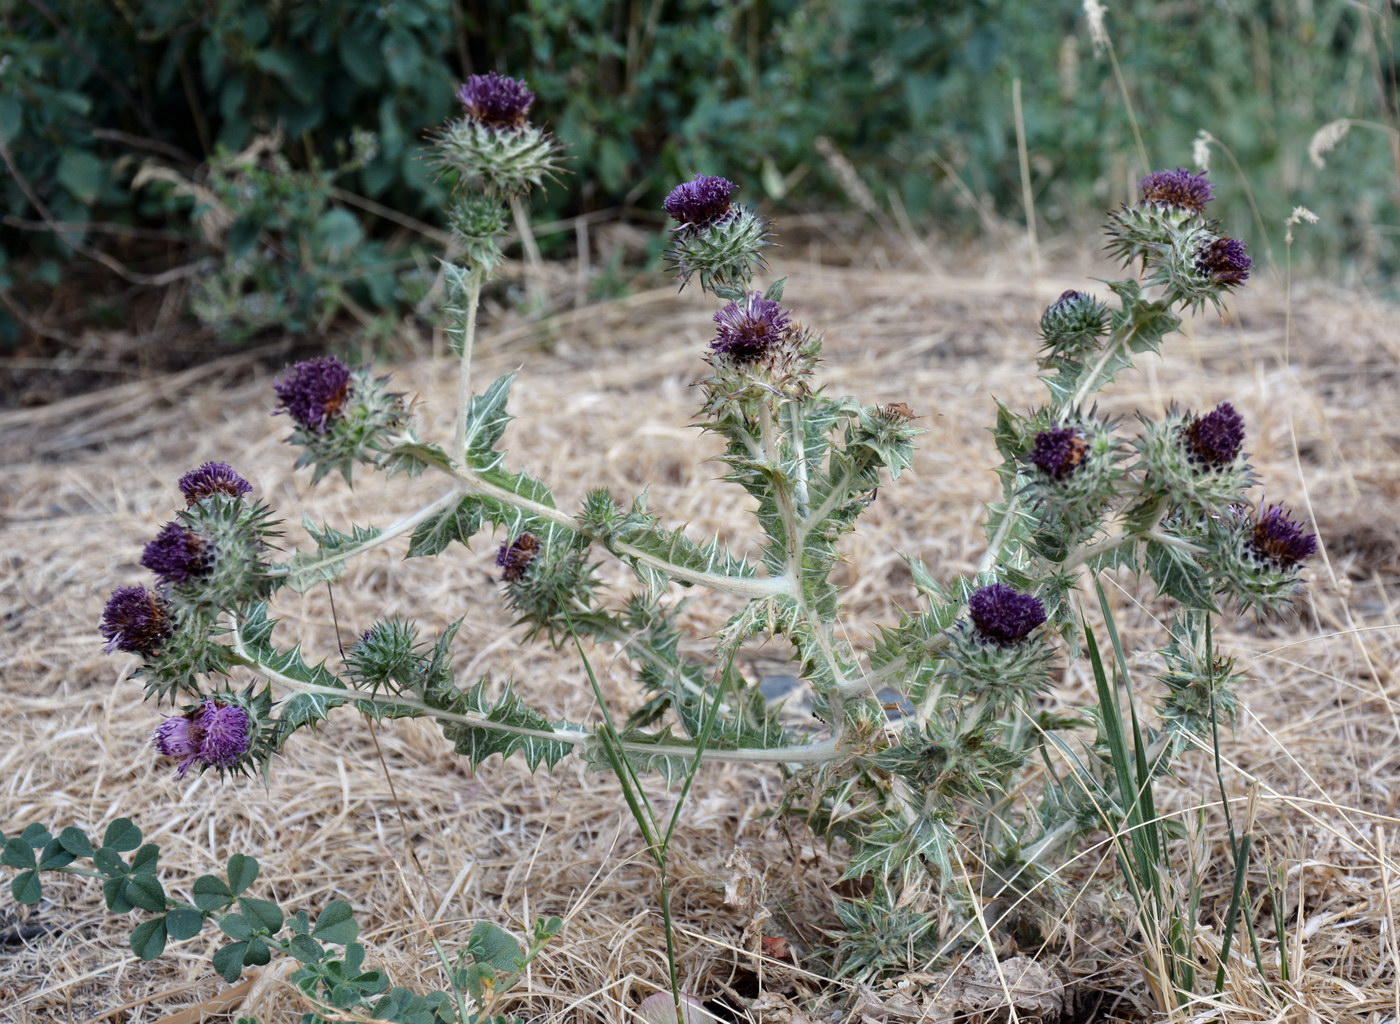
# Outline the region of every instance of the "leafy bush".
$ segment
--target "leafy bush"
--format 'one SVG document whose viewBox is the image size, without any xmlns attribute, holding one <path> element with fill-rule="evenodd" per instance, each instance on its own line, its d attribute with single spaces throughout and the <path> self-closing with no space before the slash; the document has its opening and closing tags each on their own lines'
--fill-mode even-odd
<svg viewBox="0 0 1400 1024">
<path fill-rule="evenodd" d="M 1001 498 L 986 511 L 987 549 L 976 572 L 944 579 L 916 559 L 908 563 L 918 603 L 861 650 L 836 577 L 841 545 L 876 495 L 912 464 L 918 427 L 910 408 L 828 396 L 817 381 L 823 337 L 783 306 L 784 281 L 758 286 L 769 225 L 732 197 L 733 182 L 701 174 L 667 194 L 671 267 L 721 302 L 698 391 L 705 428 L 723 438 L 726 479 L 752 499 L 755 557 L 667 528 L 640 496 L 624 501 L 598 486 L 576 510 L 561 509 L 546 482 L 511 464 L 504 444 L 513 372 L 479 389 L 471 379 L 480 289 L 499 264 L 507 206 L 549 176 L 558 163 L 558 143 L 526 118 L 532 98 L 517 81 L 474 75 L 460 93 L 465 110 L 434 136 L 455 187 L 448 213 L 463 262 L 447 270 L 448 324 L 460 369 L 455 431 L 439 443 L 418 437 L 410 405 L 372 370 L 328 357 L 297 363 L 274 387 L 311 480 L 365 470 L 441 477 L 443 492 L 389 526 L 305 524 L 314 546 L 276 560 L 272 513 L 227 463 L 207 463 L 178 480 L 185 505 L 141 554 L 156 584 L 118 587 L 100 623 L 110 647 L 139 656 L 148 697 L 181 705 L 157 727 L 154 744 L 180 771 L 265 772 L 298 733 L 346 706 L 371 719 L 426 717 L 473 767 L 495 754 L 551 769 L 571 755 L 616 775 L 658 870 L 676 1007 L 680 1005 L 666 855 L 692 781 L 707 758 L 782 766 L 787 782 L 782 808 L 845 849 L 858 895 L 836 902 L 842 926 L 822 966 L 840 976 L 874 978 L 912 970 L 951 951 L 1041 925 L 1059 910 L 1055 884 L 1075 848 L 1105 831 L 1135 905 L 1164 1011 L 1184 1006 L 1198 994 L 1193 939 L 1200 891 L 1181 893 L 1171 875 L 1171 829 L 1155 812 L 1154 785 L 1234 714 L 1239 673 L 1214 645 L 1214 621 L 1226 609 L 1267 615 L 1289 604 L 1317 542 L 1284 508 L 1253 504 L 1244 419 L 1228 404 L 1124 424 L 1097 414 L 1095 395 L 1179 329 L 1183 312 L 1219 307 L 1252 271 L 1246 247 L 1207 216 L 1212 182 L 1182 169 L 1148 175 L 1135 202 L 1111 213 L 1107 242 L 1127 275 L 1105 283 L 1112 301 L 1069 290 L 1041 318 L 1044 404 L 1023 413 L 997 408 Z M 529 634 L 577 646 L 599 707 L 593 722 L 557 722 L 511 686 L 458 678 L 452 626 L 433 638 L 405 617 L 375 621 L 337 662 L 318 662 L 280 633 L 271 602 L 284 587 L 300 593 L 340 578 L 348 561 L 407 536 L 407 557 L 433 557 L 496 528 L 503 595 Z M 1173 619 L 1152 655 L 1164 668 L 1155 715 L 1145 706 L 1101 588 L 1095 621 L 1078 600 L 1081 577 L 1114 570 L 1153 584 Z M 789 729 L 735 659 L 746 644 L 790 641 L 819 729 Z M 605 702 L 584 643 L 621 644 L 647 697 L 624 717 Z M 697 661 L 685 656 L 682 591 L 744 599 Z M 1094 704 L 1052 714 L 1049 699 L 1060 660 L 1082 660 L 1097 685 Z M 595 572 L 597 557 L 616 558 L 636 579 L 633 593 L 610 593 Z M 677 781 L 681 792 L 665 817 L 655 795 Z M 235 669 L 259 678 L 240 693 L 228 681 Z M 1241 886 L 1250 842 L 1235 847 Z M 889 719 L 889 690 L 905 713 Z"/>
</svg>

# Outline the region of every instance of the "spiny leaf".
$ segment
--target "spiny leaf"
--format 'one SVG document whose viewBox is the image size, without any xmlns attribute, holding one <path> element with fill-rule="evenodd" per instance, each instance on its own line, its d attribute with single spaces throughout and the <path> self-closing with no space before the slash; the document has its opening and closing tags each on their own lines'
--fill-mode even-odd
<svg viewBox="0 0 1400 1024">
<path fill-rule="evenodd" d="M 508 685 L 494 702 L 487 694 L 487 685 L 484 679 L 469 690 L 463 691 L 453 686 L 430 689 L 424 696 L 426 702 L 439 710 L 482 717 L 510 729 L 499 729 L 446 720 L 441 723 L 444 736 L 454 744 L 455 751 L 468 757 L 474 767 L 494 753 L 506 758 L 519 751 L 533 772 L 542 762 L 552 769 L 572 751 L 572 744 L 516 731 L 553 732 L 558 728 L 541 714 L 525 705 Z"/>
<path fill-rule="evenodd" d="M 483 521 L 483 505 L 480 499 L 467 495 L 451 508 L 439 512 L 420 523 L 414 530 L 406 557 L 415 557 L 437 555 L 454 540 L 468 546 L 471 539 L 480 529 Z"/>
<path fill-rule="evenodd" d="M 345 557 L 337 557 L 338 553 L 353 549 L 377 538 L 382 531 L 367 527 L 353 526 L 347 535 L 328 526 L 318 527 L 307 517 L 302 524 L 318 547 L 312 552 L 297 552 L 287 562 L 286 584 L 298 593 L 305 593 L 320 582 L 335 581 L 345 570 Z"/>
</svg>

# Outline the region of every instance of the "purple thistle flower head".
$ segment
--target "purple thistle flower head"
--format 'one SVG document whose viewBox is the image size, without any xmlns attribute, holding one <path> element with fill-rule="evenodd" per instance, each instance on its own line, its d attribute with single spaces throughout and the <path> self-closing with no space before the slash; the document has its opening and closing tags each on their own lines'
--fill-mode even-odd
<svg viewBox="0 0 1400 1024">
<path fill-rule="evenodd" d="M 1196 252 L 1195 261 L 1197 272 L 1221 285 L 1232 286 L 1241 284 L 1249 277 L 1252 261 L 1243 242 L 1232 238 L 1218 238 L 1201 246 Z"/>
<path fill-rule="evenodd" d="M 496 565 L 503 569 L 502 579 L 509 582 L 515 582 L 523 579 L 530 565 L 537 556 L 540 549 L 540 542 L 534 534 L 525 531 L 512 541 L 501 544 L 496 559 Z"/>
<path fill-rule="evenodd" d="M 219 461 L 210 461 L 183 475 L 177 484 L 189 507 L 203 499 L 219 493 L 236 499 L 250 492 L 252 486 L 227 464 Z"/>
<path fill-rule="evenodd" d="M 142 566 L 153 571 L 163 583 L 179 585 L 208 571 L 211 565 L 211 555 L 202 539 L 187 527 L 175 522 L 166 524 L 157 537 L 145 546 L 140 562 Z"/>
<path fill-rule="evenodd" d="M 196 710 L 185 715 L 166 717 L 153 733 L 152 741 L 157 752 L 163 756 L 179 759 L 176 775 L 183 777 L 199 756 L 200 729 L 197 722 L 200 712 Z"/>
<path fill-rule="evenodd" d="M 1251 538 L 1251 546 L 1255 555 L 1261 560 L 1272 564 L 1278 568 L 1287 570 L 1313 555 L 1317 549 L 1317 540 L 1314 534 L 1304 532 L 1303 526 L 1292 518 L 1281 505 L 1273 505 L 1257 514 Z"/>
<path fill-rule="evenodd" d="M 463 104 L 472 120 L 488 127 L 518 130 L 525 126 L 527 114 L 535 99 L 533 92 L 521 81 L 493 72 L 487 74 L 470 76 L 457 92 L 457 97 Z"/>
<path fill-rule="evenodd" d="M 156 592 L 149 591 L 143 586 L 118 587 L 108 599 L 101 619 L 100 630 L 106 641 L 104 648 L 108 653 L 115 650 L 146 655 L 157 654 L 160 644 L 173 633 L 173 626 L 166 603 Z"/>
<path fill-rule="evenodd" d="M 719 326 L 710 346 L 712 351 L 742 361 L 754 360 L 782 342 L 791 326 L 791 316 L 778 302 L 764 298 L 759 292 L 751 292 L 744 300 L 731 302 L 713 316 L 713 320 Z"/>
<path fill-rule="evenodd" d="M 738 186 L 722 177 L 702 175 L 697 175 L 694 179 L 676 186 L 668 195 L 663 203 L 665 211 L 683 226 L 704 227 L 725 219 L 733 211 L 729 196 Z"/>
<path fill-rule="evenodd" d="M 1030 459 L 1040 472 L 1055 480 L 1062 480 L 1073 474 L 1082 464 L 1088 452 L 1088 444 L 1074 427 L 1059 427 L 1037 433 Z"/>
<path fill-rule="evenodd" d="M 352 390 L 350 369 L 336 357 L 323 357 L 296 363 L 286 376 L 273 385 L 282 406 L 277 413 L 286 412 L 303 429 L 324 434 L 329 421 L 339 416 Z"/>
<path fill-rule="evenodd" d="M 1223 402 L 1211 412 L 1194 420 L 1184 429 L 1191 455 L 1200 462 L 1210 466 L 1225 466 L 1233 463 L 1239 454 L 1245 437 L 1244 419 L 1229 402 Z"/>
<path fill-rule="evenodd" d="M 1204 174 L 1194 174 L 1180 167 L 1171 171 L 1157 171 L 1143 178 L 1139 184 L 1141 201 L 1168 205 L 1200 213 L 1213 197 L 1213 187 Z"/>
<path fill-rule="evenodd" d="M 1020 593 L 1009 585 L 998 583 L 979 588 L 969 599 L 968 610 L 974 625 L 984 639 L 1006 647 L 1021 641 L 1034 629 L 1047 621 L 1043 603 L 1032 595 Z"/>
<path fill-rule="evenodd" d="M 222 768 L 232 767 L 251 745 L 252 721 L 248 712 L 240 705 L 205 699 L 199 711 L 199 759 L 209 767 Z"/>
</svg>

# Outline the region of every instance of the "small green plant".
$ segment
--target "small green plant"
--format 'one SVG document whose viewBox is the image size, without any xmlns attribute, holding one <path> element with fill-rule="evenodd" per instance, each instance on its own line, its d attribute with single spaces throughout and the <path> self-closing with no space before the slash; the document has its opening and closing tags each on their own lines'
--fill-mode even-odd
<svg viewBox="0 0 1400 1024">
<path fill-rule="evenodd" d="M 9 887 L 18 902 L 33 905 L 43 897 L 43 873 L 73 874 L 101 879 L 107 909 L 122 915 L 140 911 L 150 915 L 132 929 L 130 947 L 142 961 L 158 958 L 169 943 L 192 939 L 212 923 L 229 940 L 211 957 L 214 970 L 230 985 L 248 968 L 268 964 L 274 954 L 290 956 L 301 964 L 289 981 L 315 1009 L 302 1015 L 302 1024 L 344 1020 L 344 1012 L 357 1011 L 394 1024 L 508 1024 L 508 1018 L 490 1015 L 490 1009 L 562 925 L 558 918 L 537 919 L 525 944 L 488 921 L 477 922 L 464 949 L 443 965 L 451 990 L 420 994 L 390 984 L 385 972 L 364 966 L 365 947 L 357 941 L 359 929 L 349 902 L 333 899 L 313 919 L 305 910 L 288 915 L 276 901 L 247 895 L 261 872 L 257 859 L 238 853 L 229 858 L 224 875 L 202 875 L 194 880 L 188 899 L 171 895 L 159 875 L 159 845 L 142 842 L 142 831 L 128 819 L 120 818 L 108 825 L 99 844 L 79 828 L 66 827 L 55 836 L 37 822 L 10 838 L 0 832 L 0 863 L 17 871 Z M 204 719 L 208 733 L 236 733 L 237 725 Z M 86 859 L 93 867 L 73 866 Z"/>
<path fill-rule="evenodd" d="M 705 760 L 780 765 L 788 782 L 782 808 L 849 852 L 845 875 L 864 895 L 840 900 L 826 968 L 857 979 L 897 974 L 1010 931 L 1036 930 L 1057 908 L 1055 886 L 1070 847 L 1107 828 L 1149 941 L 1164 935 L 1168 952 L 1155 979 L 1164 1010 L 1189 1000 L 1197 987 L 1188 946 L 1195 910 L 1180 911 L 1164 878 L 1171 831 L 1153 809 L 1153 785 L 1233 712 L 1238 675 L 1216 649 L 1211 623 L 1226 607 L 1264 614 L 1287 604 L 1316 541 L 1283 508 L 1251 505 L 1244 418 L 1227 402 L 1204 414 L 1176 409 L 1129 427 L 1097 414 L 1093 396 L 1180 326 L 1179 312 L 1216 306 L 1250 274 L 1246 248 L 1206 216 L 1211 182 L 1181 169 L 1148 175 L 1137 202 L 1110 215 L 1110 246 L 1131 273 L 1106 285 L 1113 302 L 1067 291 L 1041 317 L 1046 404 L 1022 413 L 1000 405 L 995 424 L 1003 497 L 987 511 L 987 547 L 977 573 L 945 579 L 915 558 L 908 563 L 919 601 L 865 650 L 852 647 L 833 568 L 874 493 L 911 466 L 918 421 L 904 402 L 872 406 L 827 395 L 816 380 L 822 337 L 783 305 L 784 281 L 758 288 L 769 225 L 733 199 L 734 183 L 702 174 L 669 193 L 670 261 L 677 275 L 721 300 L 699 390 L 703 425 L 722 440 L 727 479 L 754 500 L 756 558 L 668 527 L 640 496 L 625 503 L 599 487 L 574 511 L 559 508 L 546 482 L 509 464 L 503 444 L 513 372 L 478 391 L 471 380 L 479 294 L 498 261 L 509 205 L 558 168 L 557 144 L 526 117 L 534 97 L 518 81 L 475 75 L 459 93 L 465 111 L 436 137 L 461 264 L 448 268 L 450 326 L 460 370 L 455 432 L 441 445 L 419 438 L 407 405 L 383 378 L 330 357 L 299 363 L 276 384 L 278 410 L 314 479 L 357 470 L 440 476 L 442 494 L 387 527 L 304 524 L 315 546 L 274 560 L 275 523 L 246 480 L 224 463 L 207 463 L 178 482 L 187 505 L 142 553 L 158 585 L 118 588 L 101 622 L 110 647 L 139 655 L 148 695 L 184 705 L 156 729 L 155 747 L 185 771 L 266 772 L 296 734 L 347 704 L 369 719 L 429 717 L 473 767 L 497 753 L 549 768 L 572 755 L 616 775 L 661 876 L 675 1010 L 681 1011 L 665 859 L 687 792 Z M 624 718 L 599 699 L 596 722 L 558 722 L 509 686 L 459 679 L 453 667 L 454 625 L 433 638 L 403 617 L 370 623 L 339 662 L 319 662 L 278 636 L 269 601 L 285 586 L 299 592 L 338 578 L 349 560 L 406 537 L 409 557 L 433 557 L 496 528 L 503 594 L 529 635 L 578 645 L 591 682 L 586 643 L 621 644 L 649 698 Z M 1130 691 L 1126 657 L 1111 617 L 1094 627 L 1075 598 L 1082 575 L 1114 571 L 1149 580 L 1177 616 L 1157 656 L 1166 667 L 1155 715 Z M 734 660 L 746 643 L 789 640 L 822 731 L 793 733 Z M 681 591 L 742 597 L 703 661 L 684 657 Z M 1075 714 L 1049 708 L 1057 663 L 1082 656 L 1092 666 L 1099 699 Z M 630 568 L 638 586 L 625 596 L 606 592 L 593 567 L 606 554 Z M 669 821 L 655 813 L 650 786 L 680 784 Z M 239 693 L 221 681 L 236 666 L 265 681 Z M 1113 672 L 1100 654 L 1097 628 L 1112 637 Z M 910 710 L 891 721 L 885 703 L 892 690 Z M 1087 743 L 1065 735 L 1089 725 Z"/>
</svg>

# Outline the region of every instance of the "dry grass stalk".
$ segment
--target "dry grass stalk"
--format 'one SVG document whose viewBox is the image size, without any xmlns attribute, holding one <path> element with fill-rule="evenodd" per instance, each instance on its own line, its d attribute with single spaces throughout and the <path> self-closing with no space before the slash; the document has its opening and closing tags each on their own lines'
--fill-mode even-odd
<svg viewBox="0 0 1400 1024">
<path fill-rule="evenodd" d="M 456 947 L 479 917 L 518 927 L 534 914 L 564 915 L 565 931 L 530 970 L 510 1010 L 556 1022 L 623 1022 L 667 977 L 653 878 L 611 780 L 570 767 L 550 777 L 497 761 L 468 772 L 424 722 L 386 723 L 377 737 L 403 803 L 397 808 L 368 738 L 343 718 L 296 744 L 266 785 L 177 780 L 155 762 L 146 739 L 155 720 L 121 659 L 102 656 L 95 625 L 106 590 L 137 578 L 140 544 L 169 515 L 175 474 L 210 458 L 232 461 L 288 519 L 289 540 L 298 541 L 300 511 L 333 523 L 388 520 L 432 488 L 425 480 L 309 489 L 280 442 L 286 423 L 268 417 L 268 379 L 230 383 L 192 377 L 127 385 L 102 400 L 79 401 L 62 427 L 44 410 L 8 414 L 0 487 L 0 673 L 7 706 L 2 828 L 38 821 L 93 827 L 125 812 L 161 844 L 173 888 L 242 849 L 263 861 L 260 886 L 299 909 L 344 896 L 358 908 L 371 956 L 401 985 L 441 985 L 430 939 Z M 1400 789 L 1400 711 L 1397 707 L 1400 457 L 1393 396 L 1400 377 L 1400 315 L 1359 298 L 1295 286 L 1293 366 L 1284 366 L 1282 297 L 1263 288 L 1241 293 L 1225 323 L 1208 319 L 1105 397 L 1108 414 L 1161 409 L 1171 395 L 1200 409 L 1227 398 L 1247 415 L 1250 449 L 1276 500 L 1309 496 L 1326 553 L 1291 621 L 1234 622 L 1227 643 L 1248 670 L 1247 712 L 1224 742 L 1231 799 L 1257 806 L 1250 908 L 1268 964 L 1278 955 L 1267 884 L 1284 877 L 1291 981 L 1263 984 L 1237 941 L 1222 1002 L 1229 1021 L 1375 1022 L 1397 1012 L 1394 825 Z M 1023 408 L 1040 388 L 1025 377 L 1040 307 L 1081 275 L 1032 284 L 1003 266 L 965 261 L 962 278 L 791 265 L 790 305 L 828 334 L 826 374 L 833 390 L 911 406 L 927 429 L 913 475 L 881 493 L 844 552 L 854 621 L 889 622 L 912 595 L 900 552 L 952 574 L 977 565 L 981 503 L 994 497 L 991 394 Z M 669 519 L 741 544 L 743 496 L 714 484 L 713 440 L 687 428 L 711 307 L 701 300 L 648 294 L 557 323 L 549 355 L 533 348 L 542 328 L 483 331 L 481 380 L 522 364 L 513 455 L 554 484 L 564 507 L 602 480 L 620 494 L 647 488 Z M 794 1003 L 824 987 L 805 958 L 827 924 L 839 862 L 800 831 L 762 817 L 781 784 L 769 769 L 707 766 L 673 853 L 686 990 L 703 995 L 769 993 L 761 1019 L 801 1020 Z M 2 952 L 0 1021 L 90 1020 L 124 1005 L 125 1024 L 147 1024 L 218 994 L 207 935 L 151 964 L 138 964 L 90 885 L 69 879 L 53 884 L 60 901 L 30 918 L 43 932 Z M 465 616 L 458 649 L 462 672 L 514 678 L 533 703 L 560 717 L 588 719 L 591 704 L 575 657 L 519 642 L 494 591 L 492 553 L 486 546 L 426 563 L 364 560 L 335 591 L 343 636 L 386 614 L 434 609 L 428 629 Z M 1052 936 L 1079 1012 L 1133 1020 L 1145 994 L 1115 890 L 1082 885 L 1114 874 L 1106 844 L 1065 869 L 1071 904 Z M 1230 899 L 1224 827 L 1203 755 L 1163 792 L 1162 807 L 1202 826 L 1194 845 L 1211 921 Z M 316 656 L 333 656 L 338 642 L 325 591 L 279 597 L 276 610 Z M 433 432 L 448 430 L 452 367 L 427 361 L 398 366 L 396 384 L 420 397 Z M 1151 594 L 1114 591 L 1125 639 L 1155 626 Z M 278 1022 L 305 1008 L 284 985 L 268 984 L 242 1009 Z M 620 706 L 636 696 L 625 665 L 603 650 L 596 663 Z M 725 901 L 741 849 L 762 904 Z M 1061 700 L 1087 703 L 1093 684 L 1075 671 L 1062 680 Z M 698 632 L 715 629 L 729 610 L 718 603 L 691 611 Z M 764 937 L 787 937 L 797 963 L 765 957 Z M 1202 924 L 1200 947 L 1218 950 L 1220 936 Z"/>
</svg>

